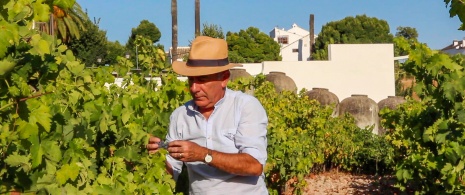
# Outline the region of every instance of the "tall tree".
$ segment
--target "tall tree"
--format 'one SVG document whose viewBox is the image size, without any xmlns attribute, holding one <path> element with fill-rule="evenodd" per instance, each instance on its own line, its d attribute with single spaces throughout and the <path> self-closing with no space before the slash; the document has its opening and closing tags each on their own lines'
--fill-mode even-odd
<svg viewBox="0 0 465 195">
<path fill-rule="evenodd" d="M 411 27 L 405 27 L 399 26 L 398 28 L 397 26 L 397 31 L 395 35 L 397 37 L 403 37 L 407 39 L 417 39 L 418 37 L 418 33 L 416 29 Z"/>
<path fill-rule="evenodd" d="M 70 42 L 68 41 L 73 38 L 80 39 L 80 31 L 85 29 L 84 25 L 82 21 L 88 20 L 87 14 L 83 12 L 81 6 L 77 2 L 73 1 L 53 1 L 53 12 L 51 16 L 52 28 L 51 34 L 55 34 L 55 28 L 56 30 L 56 35 L 64 41 L 62 42 Z"/>
<path fill-rule="evenodd" d="M 177 14 L 177 0 L 171 0 L 171 7 L 172 25 L 172 57 L 171 55 L 172 60 L 171 61 L 177 60 L 178 56 L 177 54 L 178 40 L 177 35 L 178 37 L 178 33 Z"/>
<path fill-rule="evenodd" d="M 250 27 L 246 30 L 242 30 L 238 33 L 228 32 L 226 38 L 228 45 L 229 55 L 229 59 L 231 62 L 242 63 L 259 63 L 265 61 L 279 61 L 283 58 L 279 55 L 280 49 L 279 44 L 266 34 L 262 32 L 260 32 L 258 28 Z"/>
<path fill-rule="evenodd" d="M 136 38 L 137 34 L 143 36 L 147 39 L 151 40 L 153 44 L 158 42 L 160 40 L 161 34 L 160 30 L 159 30 L 155 24 L 147 20 L 142 20 L 139 25 L 135 28 L 132 28 L 130 37 L 129 38 L 126 44 L 126 45 L 130 50 L 134 49 L 134 42 Z"/>
<path fill-rule="evenodd" d="M 82 61 L 87 66 L 99 65 L 103 65 L 111 61 L 107 58 L 107 50 L 106 46 L 107 42 L 106 32 L 99 29 L 98 25 L 99 21 L 94 19 L 94 22 L 87 20 L 83 22 L 85 27 L 87 30 L 83 32 L 79 39 L 71 39 L 68 44 L 70 50 L 72 50 L 76 57 Z M 99 63 L 98 59 L 102 60 Z"/>
<path fill-rule="evenodd" d="M 199 36 L 200 34 L 200 0 L 195 0 L 195 37 Z"/>
<path fill-rule="evenodd" d="M 337 21 L 330 22 L 323 26 L 321 31 L 315 41 L 315 49 L 312 54 L 313 58 L 317 60 L 321 60 L 328 59 L 328 44 L 338 44 L 349 43 L 353 44 L 368 43 L 392 43 L 393 37 L 390 33 L 390 29 L 387 21 L 378 19 L 373 17 L 369 17 L 365 15 L 358 15 L 355 17 L 347 17 L 341 20 Z"/>
</svg>

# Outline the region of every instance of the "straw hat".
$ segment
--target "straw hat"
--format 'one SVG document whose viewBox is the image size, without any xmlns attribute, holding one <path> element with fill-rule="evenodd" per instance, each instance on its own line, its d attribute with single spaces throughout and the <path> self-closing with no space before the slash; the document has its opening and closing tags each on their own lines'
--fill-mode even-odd
<svg viewBox="0 0 465 195">
<path fill-rule="evenodd" d="M 229 63 L 228 58 L 228 48 L 227 43 L 224 39 L 213 38 L 206 36 L 197 36 L 192 43 L 190 51 L 188 62 L 174 61 L 172 65 L 174 71 L 180 75 L 189 76 L 197 76 L 208 75 L 224 71 L 229 69 L 233 67 L 238 67 L 243 66 L 239 64 Z"/>
</svg>

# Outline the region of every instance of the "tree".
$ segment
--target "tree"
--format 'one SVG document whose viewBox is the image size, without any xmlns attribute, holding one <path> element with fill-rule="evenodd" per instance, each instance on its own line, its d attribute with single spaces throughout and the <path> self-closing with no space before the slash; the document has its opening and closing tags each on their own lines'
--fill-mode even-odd
<svg viewBox="0 0 465 195">
<path fill-rule="evenodd" d="M 112 42 L 113 41 L 108 41 L 106 44 L 106 56 L 104 59 L 105 64 L 108 64 L 113 65 L 117 63 L 117 57 L 124 55 L 126 51 L 125 47 L 118 41 Z"/>
<path fill-rule="evenodd" d="M 365 15 L 358 15 L 355 17 L 347 17 L 341 20 L 337 21 L 330 22 L 323 26 L 321 31 L 315 41 L 315 49 L 312 54 L 313 58 L 317 60 L 323 60 L 328 58 L 328 44 L 342 44 L 344 43 L 349 44 L 374 43 L 392 43 L 393 37 L 390 33 L 390 29 L 387 21 L 378 19 L 373 17 L 369 17 Z"/>
<path fill-rule="evenodd" d="M 106 32 L 99 29 L 98 25 L 99 21 L 94 19 L 94 22 L 87 20 L 83 22 L 84 25 L 87 30 L 83 32 L 79 39 L 71 39 L 68 45 L 78 59 L 79 58 L 87 66 L 99 65 L 103 65 L 110 62 L 107 55 L 107 45 L 106 47 L 107 41 Z M 96 62 L 99 57 L 102 61 L 100 62 Z"/>
<path fill-rule="evenodd" d="M 199 36 L 200 34 L 200 0 L 195 0 L 195 37 Z"/>
<path fill-rule="evenodd" d="M 175 60 L 177 60 L 178 56 L 177 53 L 178 41 L 177 36 L 178 36 L 177 17 L 177 0 L 172 0 L 171 3 L 171 7 L 172 25 L 172 54 L 171 58 Z"/>
<path fill-rule="evenodd" d="M 242 63 L 259 63 L 265 61 L 279 61 L 283 58 L 279 55 L 280 49 L 279 44 L 266 34 L 262 32 L 260 32 L 258 28 L 250 27 L 246 30 L 242 30 L 238 33 L 228 32 L 226 38 L 228 45 L 229 55 L 229 59 L 231 62 Z"/>
<path fill-rule="evenodd" d="M 137 37 L 137 36 L 141 36 L 151 41 L 152 45 L 156 43 L 160 40 L 161 34 L 161 33 L 154 23 L 152 23 L 147 20 L 142 20 L 137 28 L 132 28 L 130 37 L 129 38 L 126 44 L 126 49 L 127 49 L 134 64 L 138 64 L 139 60 L 138 61 L 139 53 L 138 55 L 139 46 L 135 44 Z"/>
<path fill-rule="evenodd" d="M 204 23 L 203 26 L 202 33 L 200 33 L 204 36 L 207 36 L 215 38 L 219 38 L 224 39 L 225 37 L 221 26 L 220 26 L 213 24 Z"/>
<path fill-rule="evenodd" d="M 137 28 L 132 28 L 130 37 L 129 38 L 126 44 L 127 48 L 131 51 L 134 50 L 134 42 L 136 38 L 137 35 L 140 35 L 152 41 L 153 44 L 157 43 L 160 40 L 161 34 L 160 30 L 156 27 L 156 25 L 152 23 L 147 20 L 142 20 Z"/>
<path fill-rule="evenodd" d="M 80 39 L 80 30 L 86 30 L 82 21 L 88 20 L 87 14 L 83 12 L 81 6 L 77 2 L 73 1 L 53 1 L 53 12 L 51 16 L 52 22 L 53 20 L 53 25 L 52 34 L 54 34 L 57 28 L 57 37 L 61 38 L 63 42 L 67 42 L 73 38 Z"/>
<path fill-rule="evenodd" d="M 450 12 L 450 17 L 453 17 L 458 16 L 459 19 L 462 23 L 459 29 L 460 30 L 465 30 L 465 2 L 462 0 L 444 0 L 446 7 L 448 6 L 450 7 L 449 14 Z"/>
<path fill-rule="evenodd" d="M 407 39 L 417 39 L 418 37 L 418 33 L 416 29 L 411 27 L 405 27 L 399 26 L 398 28 L 397 26 L 397 31 L 395 35 L 397 37 L 403 37 Z"/>
</svg>

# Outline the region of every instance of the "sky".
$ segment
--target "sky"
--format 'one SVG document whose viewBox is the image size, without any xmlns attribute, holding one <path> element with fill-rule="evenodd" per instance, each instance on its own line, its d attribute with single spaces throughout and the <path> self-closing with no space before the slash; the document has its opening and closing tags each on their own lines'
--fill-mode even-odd
<svg viewBox="0 0 465 195">
<path fill-rule="evenodd" d="M 419 35 L 418 40 L 426 44 L 432 49 L 441 49 L 451 44 L 453 40 L 465 40 L 465 31 L 457 30 L 462 22 L 456 17 L 450 18 L 449 9 L 442 0 L 312 0 L 200 0 L 200 24 L 202 29 L 203 24 L 213 24 L 221 27 L 224 33 L 245 30 L 250 27 L 256 27 L 262 32 L 268 34 L 276 27 L 287 30 L 294 24 L 308 30 L 310 14 L 314 14 L 315 34 L 319 33 L 324 25 L 330 22 L 341 20 L 349 16 L 353 17 L 364 14 L 370 17 L 374 17 L 387 21 L 390 27 L 391 33 L 395 35 L 397 27 L 412 27 L 416 29 Z M 106 31 L 108 40 L 117 41 L 124 45 L 128 40 L 132 28 L 136 28 L 142 20 L 147 20 L 155 24 L 161 33 L 160 44 L 164 45 L 167 50 L 171 45 L 171 0 L 76 0 L 87 13 L 91 19 L 100 19 L 99 28 Z M 178 46 L 188 46 L 189 42 L 193 40 L 195 28 L 195 0 L 178 0 Z"/>
</svg>

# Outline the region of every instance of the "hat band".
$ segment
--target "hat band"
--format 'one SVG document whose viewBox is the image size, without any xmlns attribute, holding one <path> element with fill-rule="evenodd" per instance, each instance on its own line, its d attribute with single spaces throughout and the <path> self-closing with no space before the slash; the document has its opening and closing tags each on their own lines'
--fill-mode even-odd
<svg viewBox="0 0 465 195">
<path fill-rule="evenodd" d="M 188 65 L 186 66 L 195 66 L 193 67 L 200 66 L 224 66 L 229 64 L 228 58 L 224 58 L 226 59 L 208 60 L 203 60 L 193 59 L 189 59 L 186 64 Z"/>
</svg>

